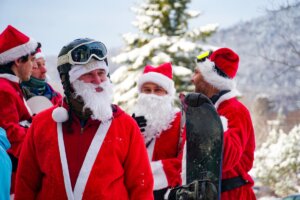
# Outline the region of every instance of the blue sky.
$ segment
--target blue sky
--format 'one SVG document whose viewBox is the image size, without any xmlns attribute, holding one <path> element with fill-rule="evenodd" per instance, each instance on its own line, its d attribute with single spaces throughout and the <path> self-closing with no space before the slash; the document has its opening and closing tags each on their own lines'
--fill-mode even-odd
<svg viewBox="0 0 300 200">
<path fill-rule="evenodd" d="M 43 51 L 47 55 L 57 55 L 63 45 L 79 37 L 90 37 L 102 41 L 110 48 L 122 46 L 123 42 L 121 36 L 123 33 L 132 32 L 137 32 L 137 29 L 130 23 L 135 19 L 135 15 L 129 8 L 143 0 L 111 0 L 107 1 L 101 0 L 89 0 L 85 1 L 73 0 L 28 0 L 24 1 L 12 0 L 0 0 L 0 32 L 2 32 L 8 24 L 14 25 L 17 29 L 41 42 Z M 193 0 L 189 5 L 191 9 L 201 11 L 202 15 L 191 22 L 190 27 L 197 27 L 212 23 L 218 23 L 222 29 L 233 25 L 241 21 L 246 21 L 260 16 L 266 13 L 266 8 L 275 8 L 288 1 L 286 0 L 228 0 L 224 1 L 218 0 Z"/>
</svg>

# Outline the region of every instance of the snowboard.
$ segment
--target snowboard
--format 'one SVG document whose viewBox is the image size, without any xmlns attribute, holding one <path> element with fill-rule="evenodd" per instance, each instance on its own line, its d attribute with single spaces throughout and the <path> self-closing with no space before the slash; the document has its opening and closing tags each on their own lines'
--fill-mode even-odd
<svg viewBox="0 0 300 200">
<path fill-rule="evenodd" d="M 223 146 L 223 127 L 219 116 L 212 102 L 204 95 L 200 93 L 190 93 L 185 96 L 183 104 L 185 114 L 186 136 L 186 162 L 186 174 L 186 185 L 175 188 L 171 191 L 168 200 L 216 200 L 220 199 L 221 189 L 222 154 Z"/>
</svg>

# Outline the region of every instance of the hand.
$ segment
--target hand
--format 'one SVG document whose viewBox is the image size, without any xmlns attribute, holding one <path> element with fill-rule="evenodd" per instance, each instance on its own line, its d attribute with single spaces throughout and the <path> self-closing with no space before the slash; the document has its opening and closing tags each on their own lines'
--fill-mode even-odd
<svg viewBox="0 0 300 200">
<path fill-rule="evenodd" d="M 147 122 L 146 124 L 147 121 L 144 116 L 135 116 L 135 112 L 132 116 L 135 120 L 140 128 L 140 131 L 143 132 L 145 131 L 145 127 L 147 126 Z"/>
</svg>

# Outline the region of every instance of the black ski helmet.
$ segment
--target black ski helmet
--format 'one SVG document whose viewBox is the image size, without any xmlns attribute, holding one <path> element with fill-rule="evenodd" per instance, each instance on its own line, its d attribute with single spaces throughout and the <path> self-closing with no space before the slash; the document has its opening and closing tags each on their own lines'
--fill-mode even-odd
<svg viewBox="0 0 300 200">
<path fill-rule="evenodd" d="M 71 70 L 72 64 L 69 63 L 61 64 L 59 64 L 59 62 L 57 67 L 61 80 L 65 92 L 66 94 L 66 90 L 70 90 L 69 84 L 70 86 L 69 77 L 69 71 Z M 62 47 L 62 48 L 58 56 L 58 58 L 67 54 L 68 54 L 68 52 L 77 46 L 78 46 L 85 43 L 95 41 L 95 40 L 88 38 L 80 38 L 74 40 L 68 44 Z M 108 66 L 108 62 L 106 57 L 104 60 L 107 66 Z"/>
</svg>

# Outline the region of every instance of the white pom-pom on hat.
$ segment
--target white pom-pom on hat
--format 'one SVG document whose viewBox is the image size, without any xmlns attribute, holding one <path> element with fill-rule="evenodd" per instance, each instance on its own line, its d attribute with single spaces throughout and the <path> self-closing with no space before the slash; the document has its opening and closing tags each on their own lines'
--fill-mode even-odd
<svg viewBox="0 0 300 200">
<path fill-rule="evenodd" d="M 55 122 L 61 123 L 67 121 L 69 119 L 68 112 L 64 107 L 58 107 L 54 109 L 52 113 L 52 117 Z"/>
<path fill-rule="evenodd" d="M 40 47 L 39 49 L 38 47 L 37 52 L 35 55 L 35 59 L 44 58 L 45 60 L 45 56 L 42 52 Z"/>
</svg>

